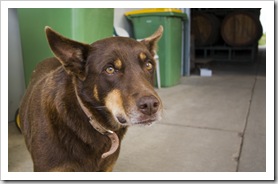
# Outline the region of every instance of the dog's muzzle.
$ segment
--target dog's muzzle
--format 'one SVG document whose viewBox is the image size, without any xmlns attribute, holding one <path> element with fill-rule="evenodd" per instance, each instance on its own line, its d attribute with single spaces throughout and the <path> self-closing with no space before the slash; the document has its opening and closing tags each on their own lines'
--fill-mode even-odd
<svg viewBox="0 0 278 184">
<path fill-rule="evenodd" d="M 161 118 L 162 105 L 160 99 L 157 97 L 153 95 L 149 95 L 147 96 L 143 96 L 139 98 L 136 99 L 132 106 L 126 109 L 126 113 L 124 114 L 120 114 L 116 115 L 118 122 L 122 124 L 123 125 L 134 125 L 138 124 L 145 125 L 150 125 L 155 122 L 160 120 Z"/>
</svg>

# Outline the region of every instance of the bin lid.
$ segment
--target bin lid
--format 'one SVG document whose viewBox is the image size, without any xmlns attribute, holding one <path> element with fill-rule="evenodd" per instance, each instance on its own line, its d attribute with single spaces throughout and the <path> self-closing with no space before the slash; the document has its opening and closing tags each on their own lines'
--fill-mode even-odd
<svg viewBox="0 0 278 184">
<path fill-rule="evenodd" d="M 128 19 L 129 18 L 144 16 L 170 16 L 179 17 L 185 20 L 187 16 L 187 15 L 180 10 L 181 9 L 171 8 L 145 8 L 147 9 L 133 10 L 135 11 L 126 12 L 125 15 Z"/>
</svg>

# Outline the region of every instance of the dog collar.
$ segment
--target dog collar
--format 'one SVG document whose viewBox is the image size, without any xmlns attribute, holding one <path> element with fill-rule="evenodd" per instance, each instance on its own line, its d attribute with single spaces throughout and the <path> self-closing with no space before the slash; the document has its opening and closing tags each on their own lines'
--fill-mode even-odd
<svg viewBox="0 0 278 184">
<path fill-rule="evenodd" d="M 75 90 L 78 101 L 80 106 L 83 111 L 87 116 L 89 119 L 90 124 L 94 127 L 93 128 L 103 135 L 108 136 L 110 138 L 111 144 L 110 150 L 107 152 L 103 153 L 101 157 L 104 159 L 112 154 L 118 149 L 119 145 L 119 139 L 116 133 L 111 130 L 105 128 L 101 125 L 98 122 L 98 121 L 93 118 L 93 116 L 89 110 L 85 107 L 77 93 L 77 90 Z"/>
</svg>

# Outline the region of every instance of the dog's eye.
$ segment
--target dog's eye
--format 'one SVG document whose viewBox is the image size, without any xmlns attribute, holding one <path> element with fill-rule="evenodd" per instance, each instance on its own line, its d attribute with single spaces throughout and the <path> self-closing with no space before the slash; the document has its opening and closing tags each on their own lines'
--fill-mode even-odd
<svg viewBox="0 0 278 184">
<path fill-rule="evenodd" d="M 145 65 L 147 70 L 152 70 L 153 66 L 150 62 L 146 62 L 146 64 Z"/>
<path fill-rule="evenodd" d="M 106 73 L 110 74 L 114 74 L 115 70 L 114 67 L 110 66 L 105 69 Z"/>
</svg>

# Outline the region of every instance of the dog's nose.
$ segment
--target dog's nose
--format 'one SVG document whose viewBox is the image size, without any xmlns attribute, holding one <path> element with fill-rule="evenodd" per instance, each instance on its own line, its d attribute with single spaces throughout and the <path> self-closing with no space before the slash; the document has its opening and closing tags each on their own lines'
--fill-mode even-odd
<svg viewBox="0 0 278 184">
<path fill-rule="evenodd" d="M 145 97 L 141 97 L 137 102 L 137 106 L 142 113 L 146 115 L 151 115 L 155 113 L 156 113 L 159 108 L 160 103 L 158 99 L 156 97 L 152 96 L 143 96 Z"/>
</svg>

